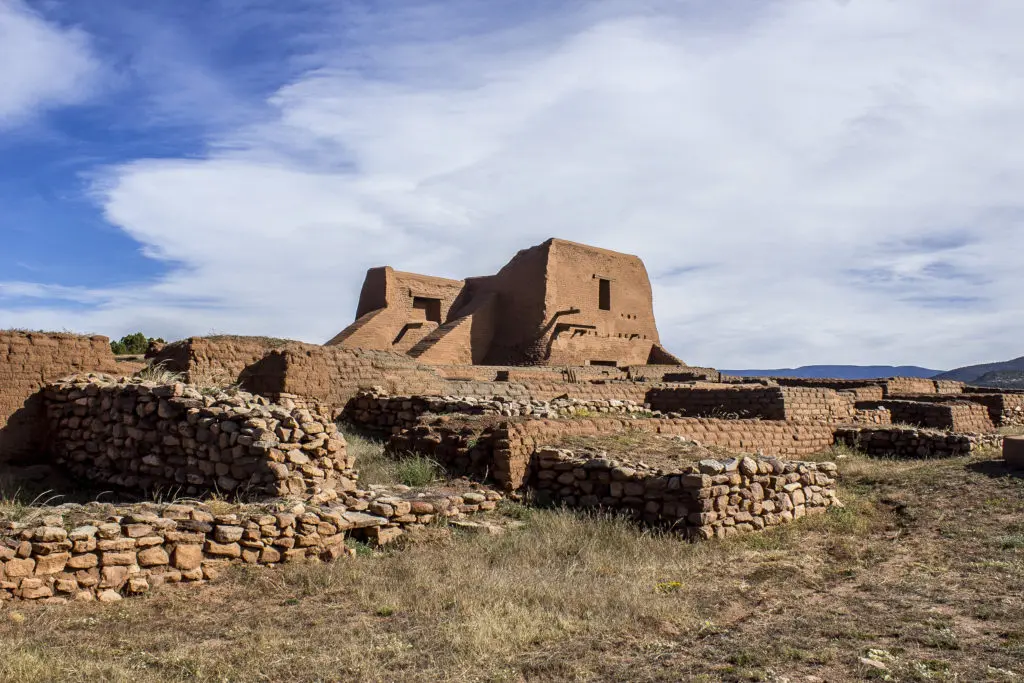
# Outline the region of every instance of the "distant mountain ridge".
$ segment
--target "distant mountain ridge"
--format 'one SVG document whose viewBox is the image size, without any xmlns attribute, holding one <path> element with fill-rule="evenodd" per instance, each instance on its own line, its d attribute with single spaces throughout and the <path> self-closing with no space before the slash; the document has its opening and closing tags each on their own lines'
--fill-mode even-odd
<svg viewBox="0 0 1024 683">
<path fill-rule="evenodd" d="M 979 380 L 985 375 L 991 373 L 1018 372 L 1024 372 L 1024 356 L 1015 359 L 1003 362 L 988 363 L 962 367 L 937 375 L 935 379 L 947 379 L 968 382 L 973 382 Z"/>
<path fill-rule="evenodd" d="M 1005 389 L 1024 389 L 1024 356 L 1009 361 L 981 364 L 959 368 L 937 375 L 936 379 L 951 379 L 975 385 Z"/>
<path fill-rule="evenodd" d="M 811 365 L 794 368 L 775 369 L 721 370 L 724 374 L 743 377 L 766 376 L 806 378 L 869 379 L 898 376 L 907 377 L 932 378 L 944 371 L 929 369 L 917 366 L 869 366 L 847 365 Z"/>
</svg>

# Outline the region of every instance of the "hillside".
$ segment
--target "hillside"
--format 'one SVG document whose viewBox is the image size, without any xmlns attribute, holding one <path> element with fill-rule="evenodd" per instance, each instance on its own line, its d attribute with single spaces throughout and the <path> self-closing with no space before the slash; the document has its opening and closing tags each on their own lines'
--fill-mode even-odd
<svg viewBox="0 0 1024 683">
<path fill-rule="evenodd" d="M 867 379 L 895 376 L 931 378 L 941 371 L 914 366 L 868 366 L 846 365 L 811 365 L 796 368 L 774 369 L 722 370 L 725 374 L 744 377 L 759 376 L 814 378 Z"/>
<path fill-rule="evenodd" d="M 1024 356 L 1008 361 L 966 366 L 936 375 L 934 379 L 944 379 L 960 381 L 971 383 L 976 383 L 984 376 L 992 373 L 1015 372 L 1019 373 L 1024 372 Z M 994 379 L 999 380 L 998 374 Z M 993 381 L 992 377 L 987 381 Z"/>
</svg>

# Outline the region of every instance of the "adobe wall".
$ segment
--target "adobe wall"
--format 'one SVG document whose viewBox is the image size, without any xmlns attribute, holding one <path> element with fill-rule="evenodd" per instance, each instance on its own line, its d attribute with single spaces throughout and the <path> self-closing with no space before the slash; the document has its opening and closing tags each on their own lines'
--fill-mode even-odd
<svg viewBox="0 0 1024 683">
<path fill-rule="evenodd" d="M 661 382 L 679 382 L 700 381 L 719 382 L 723 381 L 721 373 L 713 368 L 706 368 L 684 365 L 649 365 L 639 364 L 625 367 L 628 379 L 636 381 Z"/>
<path fill-rule="evenodd" d="M 0 602 L 16 599 L 61 603 L 71 600 L 110 602 L 145 593 L 160 585 L 212 580 L 233 564 L 270 565 L 316 559 L 328 561 L 356 553 L 346 543 L 347 538 L 383 545 L 403 534 L 406 529 L 421 528 L 438 520 L 459 520 L 467 515 L 494 509 L 502 495 L 482 488 L 463 492 L 381 489 L 346 493 L 338 504 L 327 506 L 287 503 L 269 506 L 243 505 L 215 513 L 205 504 L 165 504 L 60 506 L 28 523 L 0 520 Z"/>
<path fill-rule="evenodd" d="M 500 303 L 500 314 L 496 318 L 492 343 L 484 360 L 487 365 L 523 365 L 540 364 L 544 363 L 546 340 L 543 336 L 543 331 L 549 324 L 554 325 L 556 311 L 546 308 L 545 289 L 548 284 L 547 254 L 543 244 L 519 251 L 496 275 L 470 280 L 477 292 L 493 292 Z"/>
<path fill-rule="evenodd" d="M 824 513 L 829 506 L 836 504 L 836 467 L 833 463 L 798 462 L 756 457 L 705 460 L 669 471 L 652 468 L 639 463 L 614 460 L 565 449 L 541 448 L 534 456 L 528 482 L 539 503 L 554 503 L 571 507 L 598 508 L 625 513 L 649 524 L 670 529 L 688 538 L 706 539 L 759 530 L 796 520 L 806 515 Z"/>
<path fill-rule="evenodd" d="M 305 496 L 321 502 L 336 499 L 338 492 L 356 489 L 352 458 L 346 457 L 346 446 L 329 412 L 304 406 L 270 404 L 266 399 L 242 392 L 205 395 L 182 383 L 160 385 L 149 382 L 90 375 L 69 378 L 47 386 L 44 393 L 48 426 L 48 453 L 55 463 L 85 482 L 139 492 L 174 491 L 191 497 L 215 491 L 251 499 L 272 496 Z"/>
<path fill-rule="evenodd" d="M 964 383 L 953 381 L 903 377 L 883 378 L 863 380 L 850 380 L 827 378 L 795 378 L 773 377 L 772 380 L 783 386 L 831 388 L 837 390 L 849 390 L 864 389 L 875 386 L 882 387 L 883 397 L 919 394 L 960 394 L 964 389 Z"/>
<path fill-rule="evenodd" d="M 326 345 L 350 348 L 364 348 L 385 349 L 405 353 L 446 321 L 464 286 L 462 281 L 397 271 L 389 266 L 369 269 L 363 284 L 356 315 L 356 322 L 328 341 Z M 440 303 L 436 311 L 414 307 L 414 298 L 435 300 Z M 436 320 L 428 319 L 436 312 Z"/>
<path fill-rule="evenodd" d="M 665 412 L 676 412 L 695 417 L 726 417 L 757 418 L 769 420 L 820 421 L 839 422 L 852 420 L 854 413 L 853 398 L 830 389 L 793 387 L 768 387 L 753 385 L 714 387 L 705 386 L 652 388 L 647 394 L 647 402 L 653 410 Z"/>
<path fill-rule="evenodd" d="M 940 429 L 963 433 L 987 433 L 995 431 L 995 426 L 990 418 L 988 410 L 984 405 L 964 401 L 944 403 L 927 403 L 916 401 L 889 399 L 875 402 L 861 402 L 857 404 L 860 409 L 883 408 L 888 410 L 894 423 L 914 425 L 925 428 Z"/>
<path fill-rule="evenodd" d="M 956 395 L 912 395 L 900 396 L 901 400 L 937 403 L 960 402 L 968 402 L 977 403 L 985 406 L 994 425 L 999 426 L 1024 426 L 1024 394 L 986 393 L 970 393 L 955 394 Z"/>
<path fill-rule="evenodd" d="M 5 331 L 0 333 L 0 463 L 37 458 L 42 451 L 45 426 L 45 414 L 41 397 L 38 392 L 47 382 L 72 373 L 90 371 L 118 373 L 120 369 L 111 351 L 108 338 L 101 336 L 81 336 L 63 333 L 45 333 Z"/>
<path fill-rule="evenodd" d="M 954 434 L 943 431 L 923 429 L 892 427 L 864 427 L 862 428 L 840 428 L 835 431 L 835 444 L 843 444 L 873 456 L 904 458 L 910 459 L 967 456 L 982 450 L 1001 447 L 1003 437 L 996 434 Z"/>
<path fill-rule="evenodd" d="M 234 383 L 245 368 L 261 359 L 274 349 L 278 349 L 290 344 L 304 345 L 297 342 L 261 337 L 227 336 L 193 337 L 167 344 L 150 356 L 151 365 L 161 367 L 171 372 L 180 373 L 187 382 L 200 379 Z"/>
</svg>

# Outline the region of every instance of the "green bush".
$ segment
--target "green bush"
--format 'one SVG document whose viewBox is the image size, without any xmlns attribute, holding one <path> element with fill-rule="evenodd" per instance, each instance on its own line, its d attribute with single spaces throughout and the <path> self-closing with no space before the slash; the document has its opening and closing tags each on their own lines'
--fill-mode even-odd
<svg viewBox="0 0 1024 683">
<path fill-rule="evenodd" d="M 146 352 L 151 341 L 163 342 L 162 339 L 147 338 L 142 332 L 137 332 L 123 337 L 118 341 L 114 341 L 110 342 L 112 352 L 116 355 L 133 355 L 142 354 Z"/>
</svg>

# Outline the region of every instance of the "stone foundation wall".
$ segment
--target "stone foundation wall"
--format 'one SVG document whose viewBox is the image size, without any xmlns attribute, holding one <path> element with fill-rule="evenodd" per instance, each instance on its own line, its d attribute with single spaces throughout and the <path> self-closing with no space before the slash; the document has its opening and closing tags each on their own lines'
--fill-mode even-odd
<svg viewBox="0 0 1024 683">
<path fill-rule="evenodd" d="M 528 482 L 539 503 L 556 503 L 572 507 L 599 508 L 625 512 L 650 524 L 670 528 L 689 538 L 705 539 L 758 530 L 799 519 L 805 515 L 822 513 L 831 505 L 837 504 L 835 484 L 836 466 L 832 463 L 797 462 L 748 457 L 720 460 L 705 460 L 669 471 L 562 449 L 541 448 L 534 455 Z"/>
<path fill-rule="evenodd" d="M 835 443 L 849 446 L 874 456 L 905 458 L 930 458 L 964 456 L 969 455 L 982 449 L 999 447 L 1002 443 L 1002 437 L 995 434 L 956 434 L 935 430 L 889 427 L 891 428 L 840 428 L 835 431 Z"/>
<path fill-rule="evenodd" d="M 990 433 L 995 431 L 995 426 L 990 418 L 988 409 L 984 405 L 963 401 L 940 403 L 927 403 L 919 401 L 897 400 L 885 400 L 874 402 L 859 402 L 856 406 L 860 409 L 886 408 L 890 413 L 892 422 L 919 426 L 924 428 L 939 429 L 965 433 Z"/>
<path fill-rule="evenodd" d="M 424 414 L 442 415 L 457 414 L 483 416 L 552 418 L 609 414 L 650 416 L 649 411 L 643 406 L 630 401 L 610 400 L 586 400 L 565 398 L 543 401 L 495 396 L 478 398 L 473 396 L 391 396 L 385 393 L 371 391 L 358 393 L 348 404 L 341 415 L 345 421 L 363 430 L 382 435 L 395 434 L 415 426 Z"/>
<path fill-rule="evenodd" d="M 49 450 L 56 463 L 84 481 L 131 490 L 150 492 L 161 489 L 192 496 L 215 491 L 251 498 L 286 495 L 306 495 L 329 501 L 339 492 L 355 489 L 353 465 L 330 414 L 307 406 L 270 404 L 266 399 L 242 392 L 205 395 L 184 383 L 164 384 L 91 375 L 74 377 L 48 386 L 44 393 L 49 430 Z"/>
<path fill-rule="evenodd" d="M 404 490 L 344 493 L 341 501 L 328 507 L 287 504 L 272 506 L 237 506 L 227 513 L 215 513 L 203 504 L 146 504 L 122 507 L 106 505 L 64 506 L 28 523 L 0 520 L 0 600 L 21 599 L 54 602 L 101 600 L 107 602 L 146 592 L 158 585 L 211 580 L 232 564 L 273 565 L 310 559 L 332 560 L 355 552 L 345 544 L 347 538 L 383 545 L 402 535 L 408 529 L 419 528 L 438 519 L 459 519 L 466 515 L 494 509 L 501 494 L 484 489 L 460 493 Z"/>
<path fill-rule="evenodd" d="M 67 334 L 5 331 L 0 333 L 0 464 L 10 461 L 37 460 L 41 455 L 45 433 L 45 412 L 39 391 L 48 382 L 73 373 L 87 371 L 118 373 L 119 367 L 111 351 L 108 338 L 100 336 L 89 337 Z"/>
</svg>

